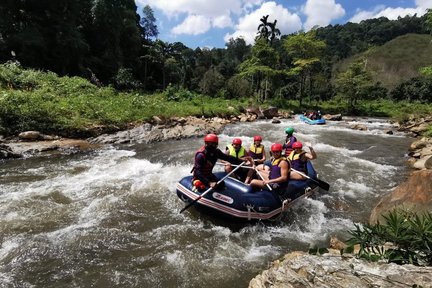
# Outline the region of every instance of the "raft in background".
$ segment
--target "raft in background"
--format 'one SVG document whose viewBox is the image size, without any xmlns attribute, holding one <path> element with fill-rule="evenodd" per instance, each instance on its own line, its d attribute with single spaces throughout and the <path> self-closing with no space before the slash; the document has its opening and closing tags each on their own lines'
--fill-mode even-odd
<svg viewBox="0 0 432 288">
<path fill-rule="evenodd" d="M 311 125 L 321 125 L 326 124 L 326 120 L 323 118 L 318 119 L 314 120 L 311 119 L 303 115 L 299 115 L 299 119 L 304 122 Z"/>
<path fill-rule="evenodd" d="M 205 195 L 194 204 L 194 207 L 203 212 L 209 212 L 223 218 L 228 218 L 246 221 L 256 220 L 275 219 L 283 212 L 289 209 L 297 201 L 318 192 L 319 188 L 313 180 L 290 180 L 287 188 L 280 196 L 277 192 L 273 192 L 265 189 L 261 190 L 253 190 L 252 187 L 241 182 L 234 178 L 228 177 L 225 181 L 225 187 L 221 189 L 216 189 Z M 190 203 L 199 197 L 205 190 L 199 191 L 194 188 L 192 184 L 192 176 L 186 176 L 179 181 L 176 186 L 176 192 L 179 198 L 186 203 Z M 309 177 L 316 179 L 317 175 L 311 163 L 307 163 Z M 224 172 L 218 172 L 214 174 L 220 179 L 227 174 Z"/>
</svg>

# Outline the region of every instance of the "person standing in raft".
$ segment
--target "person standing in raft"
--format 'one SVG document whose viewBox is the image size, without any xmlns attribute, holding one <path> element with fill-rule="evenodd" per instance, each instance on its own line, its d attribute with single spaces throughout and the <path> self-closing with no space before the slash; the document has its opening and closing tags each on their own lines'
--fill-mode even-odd
<svg viewBox="0 0 432 288">
<path fill-rule="evenodd" d="M 285 129 L 286 136 L 285 141 L 284 145 L 283 143 L 283 148 L 285 151 L 285 156 L 288 157 L 292 151 L 293 149 L 292 147 L 293 143 L 297 141 L 297 138 L 292 134 L 295 132 L 294 128 L 290 127 L 289 127 Z"/>
<path fill-rule="evenodd" d="M 250 184 L 251 186 L 256 187 L 263 189 L 267 189 L 267 184 L 271 187 L 273 191 L 279 192 L 283 192 L 287 187 L 290 174 L 290 163 L 282 154 L 283 148 L 281 143 L 275 143 L 271 145 L 272 158 L 270 159 L 271 163 L 270 170 L 269 172 L 263 171 L 259 172 L 264 179 L 262 180 L 257 179 L 253 179 Z"/>
<path fill-rule="evenodd" d="M 204 137 L 204 145 L 196 153 L 194 158 L 193 177 L 192 179 L 194 186 L 201 190 L 207 187 L 215 188 L 216 184 L 219 179 L 214 175 L 212 171 L 214 166 L 218 159 L 224 160 L 234 164 L 240 164 L 242 161 L 233 156 L 227 155 L 217 148 L 218 146 L 218 136 L 214 134 L 209 134 Z M 223 185 L 223 181 L 221 184 Z"/>
<path fill-rule="evenodd" d="M 249 162 L 251 166 L 255 167 L 253 159 L 248 155 L 246 150 L 242 145 L 242 140 L 238 138 L 234 138 L 231 144 L 226 147 L 226 154 L 235 158 L 239 160 L 237 164 L 242 162 L 243 161 L 247 161 Z M 234 176 L 238 179 L 242 181 L 248 180 L 247 177 L 248 172 L 249 172 L 247 168 L 240 168 L 240 169 L 236 171 L 233 175 Z M 233 170 L 233 166 L 231 164 L 227 163 L 225 166 L 225 172 L 229 173 Z"/>
<path fill-rule="evenodd" d="M 287 158 L 291 163 L 292 168 L 305 174 L 307 174 L 307 167 L 306 165 L 307 161 L 316 159 L 317 155 L 315 151 L 312 147 L 310 143 L 304 143 L 309 147 L 310 152 L 303 151 L 303 144 L 298 141 L 292 144 L 293 150 Z M 290 175 L 290 179 L 299 180 L 304 180 L 307 178 L 293 170 Z"/>
</svg>

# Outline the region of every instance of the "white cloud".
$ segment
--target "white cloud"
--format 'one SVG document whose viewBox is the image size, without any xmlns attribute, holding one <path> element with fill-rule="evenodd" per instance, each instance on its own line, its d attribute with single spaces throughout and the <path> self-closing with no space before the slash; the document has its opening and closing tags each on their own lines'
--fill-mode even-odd
<svg viewBox="0 0 432 288">
<path fill-rule="evenodd" d="M 430 9 L 432 9 L 432 0 L 416 0 L 415 2 L 417 7 L 420 8 L 426 9 L 425 10 L 429 8 Z"/>
<path fill-rule="evenodd" d="M 242 13 L 243 9 L 242 5 L 253 5 L 262 1 L 263 0 L 178 0 L 135 0 L 136 4 L 140 6 L 150 5 L 154 9 L 159 10 L 169 18 L 180 19 L 186 17 L 181 24 L 178 25 L 171 29 L 171 33 L 178 35 L 181 34 L 198 35 L 206 32 L 212 28 L 224 28 L 233 26 L 233 22 L 231 18 L 231 14 L 239 15 Z"/>
<path fill-rule="evenodd" d="M 211 25 L 210 21 L 208 18 L 201 15 L 191 15 L 186 18 L 182 23 L 174 27 L 171 31 L 174 35 L 183 34 L 198 35 L 206 32 L 210 29 Z"/>
<path fill-rule="evenodd" d="M 227 15 L 229 16 L 231 12 L 236 13 L 240 13 L 242 9 L 241 0 L 170 0 L 135 0 L 138 5 L 142 6 L 149 5 L 153 8 L 155 8 L 161 11 L 169 17 L 176 17 L 181 14 L 194 15 L 203 15 L 211 18 L 216 17 L 223 15 Z"/>
<path fill-rule="evenodd" d="M 276 27 L 280 30 L 282 35 L 292 33 L 298 31 L 302 28 L 301 18 L 296 14 L 291 14 L 287 9 L 280 5 L 274 2 L 266 2 L 258 9 L 240 18 L 238 23 L 235 28 L 237 28 L 235 32 L 231 34 L 226 34 L 224 39 L 227 43 L 230 38 L 243 38 L 248 44 L 252 44 L 257 34 L 257 29 L 260 23 L 260 18 L 266 15 L 269 15 L 268 22 L 272 22 L 277 19 Z"/>
<path fill-rule="evenodd" d="M 359 10 L 349 21 L 351 22 L 358 23 L 364 20 L 373 18 L 386 17 L 391 20 L 395 20 L 399 17 L 403 17 L 409 15 L 414 16 L 412 15 L 417 14 L 417 16 L 421 16 L 425 14 L 427 8 L 432 8 L 432 0 L 416 0 L 416 8 L 405 8 L 397 7 L 395 8 L 379 6 L 372 10 L 368 11 L 363 10 Z"/>
<path fill-rule="evenodd" d="M 335 0 L 307 0 L 305 5 L 303 9 L 304 14 L 308 17 L 304 25 L 305 30 L 309 30 L 315 26 L 325 26 L 329 25 L 332 20 L 339 18 L 345 15 L 345 11 L 343 7 L 339 4 L 335 3 Z"/>
<path fill-rule="evenodd" d="M 214 27 L 221 28 L 229 27 L 233 26 L 233 23 L 230 17 L 225 16 L 227 15 L 221 15 L 223 16 L 215 17 L 212 22 Z"/>
</svg>

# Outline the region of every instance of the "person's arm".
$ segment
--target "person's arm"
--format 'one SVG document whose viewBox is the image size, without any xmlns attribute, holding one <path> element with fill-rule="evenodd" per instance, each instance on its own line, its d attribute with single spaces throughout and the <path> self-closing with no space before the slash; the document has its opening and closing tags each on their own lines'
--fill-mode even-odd
<svg viewBox="0 0 432 288">
<path fill-rule="evenodd" d="M 219 149 L 218 148 L 215 152 L 216 157 L 219 159 L 230 162 L 232 164 L 238 165 L 239 164 L 242 162 L 241 160 L 235 157 L 224 153 Z"/>
<path fill-rule="evenodd" d="M 312 146 L 308 146 L 310 152 L 306 152 L 305 155 L 305 156 L 307 159 L 308 160 L 313 160 L 317 158 L 317 155 L 315 151 Z"/>
</svg>

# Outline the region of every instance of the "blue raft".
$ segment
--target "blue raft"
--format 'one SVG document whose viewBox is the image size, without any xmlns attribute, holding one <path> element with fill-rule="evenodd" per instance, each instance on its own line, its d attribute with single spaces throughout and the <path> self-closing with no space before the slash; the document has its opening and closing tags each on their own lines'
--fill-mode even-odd
<svg viewBox="0 0 432 288">
<path fill-rule="evenodd" d="M 318 119 L 314 120 L 311 119 L 303 115 L 301 115 L 300 114 L 299 119 L 302 121 L 308 124 L 313 125 L 321 125 L 326 124 L 326 120 L 323 118 Z"/>
<path fill-rule="evenodd" d="M 229 177 L 224 180 L 226 187 L 216 189 L 206 194 L 199 200 L 194 205 L 198 210 L 215 214 L 224 218 L 234 218 L 238 220 L 254 220 L 275 219 L 283 212 L 289 209 L 296 201 L 316 193 L 320 188 L 311 180 L 290 180 L 287 189 L 281 194 L 267 190 L 253 190 L 252 187 L 241 182 L 233 178 Z M 176 186 L 176 192 L 179 198 L 184 202 L 189 203 L 198 198 L 206 190 L 200 191 L 193 189 L 192 182 L 192 176 L 186 176 L 179 181 Z M 317 175 L 311 163 L 307 163 L 309 177 L 316 179 Z M 220 180 L 227 174 L 224 172 L 214 173 Z"/>
</svg>

